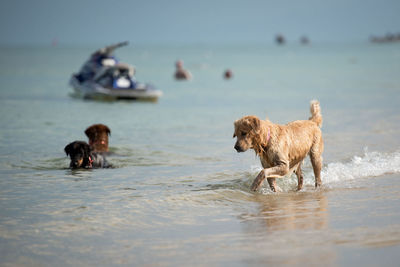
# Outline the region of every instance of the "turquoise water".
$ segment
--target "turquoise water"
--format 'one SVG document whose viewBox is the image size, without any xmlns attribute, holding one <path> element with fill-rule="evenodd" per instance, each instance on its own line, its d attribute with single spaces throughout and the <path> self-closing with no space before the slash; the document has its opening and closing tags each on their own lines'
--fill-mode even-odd
<svg viewBox="0 0 400 267">
<path fill-rule="evenodd" d="M 183 47 L 133 46 L 119 49 L 116 54 L 122 61 L 135 65 L 137 81 L 152 83 L 165 94 L 155 103 L 121 101 L 117 102 L 94 102 L 71 97 L 72 89 L 67 86 L 69 78 L 97 47 L 3 47 L 0 52 L 0 265 L 120 265 L 230 265 L 234 266 L 326 264 L 331 265 L 350 265 L 355 264 L 397 266 L 400 241 L 400 151 L 399 147 L 400 127 L 400 46 L 396 44 L 381 45 L 363 44 L 331 45 L 305 46 L 197 46 Z M 311 163 L 305 162 L 305 190 L 295 193 L 296 177 L 282 179 L 278 183 L 285 192 L 274 195 L 265 185 L 259 193 L 253 193 L 248 189 L 262 166 L 252 151 L 240 154 L 234 151 L 233 121 L 245 115 L 255 115 L 279 123 L 309 118 L 309 103 L 313 98 L 320 101 L 324 120 L 323 131 L 325 146 L 322 190 L 314 191 Z M 63 151 L 64 146 L 73 140 L 86 140 L 84 130 L 93 123 L 104 123 L 111 128 L 110 148 L 113 153 L 108 159 L 116 168 L 72 171 L 68 169 L 69 161 Z M 178 82 L 173 80 L 174 62 L 181 58 L 194 77 L 192 81 Z M 235 77 L 227 81 L 221 77 L 226 68 L 231 68 Z"/>
</svg>

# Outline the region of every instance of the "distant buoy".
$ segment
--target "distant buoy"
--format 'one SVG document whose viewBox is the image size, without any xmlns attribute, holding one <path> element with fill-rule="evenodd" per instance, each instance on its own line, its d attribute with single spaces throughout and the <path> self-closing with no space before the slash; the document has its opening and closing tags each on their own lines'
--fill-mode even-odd
<svg viewBox="0 0 400 267">
<path fill-rule="evenodd" d="M 232 78 L 233 74 L 231 70 L 229 69 L 224 72 L 224 77 L 225 79 L 229 79 Z"/>
</svg>

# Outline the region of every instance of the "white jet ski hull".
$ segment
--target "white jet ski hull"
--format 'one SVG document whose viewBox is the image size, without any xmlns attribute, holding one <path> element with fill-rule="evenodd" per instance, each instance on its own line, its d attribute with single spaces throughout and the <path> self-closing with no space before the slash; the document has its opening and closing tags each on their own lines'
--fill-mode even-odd
<svg viewBox="0 0 400 267">
<path fill-rule="evenodd" d="M 77 97 L 82 97 L 86 99 L 97 99 L 112 100 L 121 99 L 134 100 L 155 101 L 162 95 L 162 91 L 154 89 L 149 85 L 145 84 L 140 84 L 134 89 L 112 89 L 106 88 L 91 80 L 82 82 L 82 84 L 73 74 L 70 80 L 70 86 L 74 89 Z"/>
</svg>

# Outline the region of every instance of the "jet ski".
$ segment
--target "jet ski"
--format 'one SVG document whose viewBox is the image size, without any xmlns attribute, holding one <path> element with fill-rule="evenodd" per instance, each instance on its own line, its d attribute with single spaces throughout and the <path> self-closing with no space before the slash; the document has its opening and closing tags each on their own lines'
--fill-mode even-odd
<svg viewBox="0 0 400 267">
<path fill-rule="evenodd" d="M 98 99 L 109 100 L 120 99 L 156 101 L 163 93 L 150 84 L 141 83 L 136 81 L 135 75 L 135 68 L 132 66 L 118 61 L 113 55 L 114 50 L 128 44 L 127 42 L 123 42 L 108 46 L 94 52 L 82 67 L 79 73 L 73 74 L 70 80 L 70 86 L 74 89 L 76 97 L 82 97 L 86 99 Z"/>
</svg>

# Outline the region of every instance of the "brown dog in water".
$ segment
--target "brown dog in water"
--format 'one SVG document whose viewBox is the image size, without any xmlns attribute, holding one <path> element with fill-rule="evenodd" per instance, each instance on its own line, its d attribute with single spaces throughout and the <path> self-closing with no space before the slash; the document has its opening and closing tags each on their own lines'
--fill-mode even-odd
<svg viewBox="0 0 400 267">
<path fill-rule="evenodd" d="M 109 148 L 108 147 L 108 137 L 111 133 L 111 131 L 106 125 L 102 124 L 95 124 L 88 127 L 85 131 L 85 133 L 89 139 L 89 145 L 93 148 L 93 152 L 108 152 Z"/>
<path fill-rule="evenodd" d="M 309 154 L 311 159 L 312 164 L 315 177 L 315 187 L 321 186 L 321 178 L 323 143 L 321 128 L 322 124 L 322 117 L 319 102 L 315 100 L 310 103 L 311 117 L 307 120 L 302 120 L 294 121 L 285 125 L 274 124 L 268 120 L 263 121 L 255 116 L 246 116 L 234 122 L 235 129 L 233 137 L 237 137 L 237 141 L 234 147 L 238 152 L 244 152 L 249 149 L 253 149 L 260 158 L 263 169 L 258 175 L 250 188 L 255 192 L 261 185 L 266 177 L 272 191 L 276 192 L 278 188 L 276 184 L 275 178 L 280 178 L 291 174 L 295 172 L 298 179 L 298 191 L 303 187 L 303 177 L 301 169 L 301 165 L 304 158 Z"/>
</svg>

